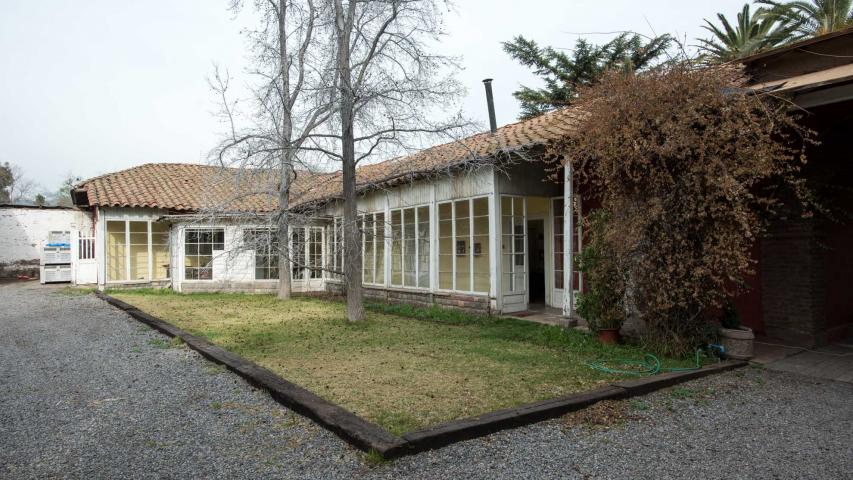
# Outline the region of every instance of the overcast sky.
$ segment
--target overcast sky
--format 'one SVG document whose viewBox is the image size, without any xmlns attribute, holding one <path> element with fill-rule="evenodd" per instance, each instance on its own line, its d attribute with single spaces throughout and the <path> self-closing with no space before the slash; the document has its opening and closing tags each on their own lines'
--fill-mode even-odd
<svg viewBox="0 0 853 480">
<path fill-rule="evenodd" d="M 240 27 L 250 17 L 233 18 L 226 0 L 148 0 L 141 2 L 106 0 L 3 0 L 0 10 L 0 161 L 21 165 L 27 176 L 52 192 L 69 172 L 85 178 L 147 162 L 203 162 L 216 141 L 218 126 L 211 113 L 217 107 L 206 81 L 214 62 L 227 67 L 238 76 L 246 65 Z M 696 36 L 705 36 L 701 19 L 713 17 L 720 10 L 732 19 L 746 0 L 607 0 L 525 0 L 521 1 L 457 0 L 454 11 L 446 16 L 448 35 L 442 43 L 443 53 L 462 56 L 465 68 L 460 77 L 469 90 L 463 107 L 468 116 L 487 125 L 482 79 L 493 76 L 498 125 L 514 122 L 518 114 L 517 101 L 510 95 L 520 84 L 537 85 L 534 77 L 503 54 L 499 43 L 521 33 L 544 45 L 570 48 L 581 35 L 599 43 L 613 36 L 591 33 L 632 30 L 646 35 L 672 33 L 693 43 Z"/>
</svg>

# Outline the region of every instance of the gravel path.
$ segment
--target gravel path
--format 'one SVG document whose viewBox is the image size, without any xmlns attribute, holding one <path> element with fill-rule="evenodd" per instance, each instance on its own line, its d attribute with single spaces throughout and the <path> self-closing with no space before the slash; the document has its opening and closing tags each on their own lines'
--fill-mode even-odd
<svg viewBox="0 0 853 480">
<path fill-rule="evenodd" d="M 749 368 L 692 382 L 639 399 L 608 404 L 581 414 L 497 434 L 377 466 L 369 465 L 362 454 L 311 422 L 292 413 L 234 375 L 216 367 L 185 347 L 169 345 L 168 340 L 91 295 L 71 295 L 31 284 L 0 285 L 0 478 L 428 478 L 432 479 L 525 478 L 853 478 L 853 385 Z"/>
</svg>

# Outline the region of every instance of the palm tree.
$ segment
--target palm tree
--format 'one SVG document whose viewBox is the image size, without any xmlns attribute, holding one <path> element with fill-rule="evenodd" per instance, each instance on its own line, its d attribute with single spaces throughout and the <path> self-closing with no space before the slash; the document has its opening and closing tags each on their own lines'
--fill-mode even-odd
<svg viewBox="0 0 853 480">
<path fill-rule="evenodd" d="M 759 4 L 771 6 L 770 13 L 785 19 L 797 27 L 792 38 L 797 39 L 820 35 L 844 29 L 853 25 L 853 0 L 801 0 L 782 2 L 771 0 L 758 0 Z"/>
<path fill-rule="evenodd" d="M 789 23 L 786 17 L 780 17 L 763 8 L 759 8 L 750 16 L 750 5 L 745 4 L 741 12 L 737 14 L 737 21 L 734 28 L 722 13 L 716 14 L 722 26 L 716 25 L 706 19 L 703 27 L 714 35 L 712 39 L 699 39 L 699 48 L 706 60 L 713 62 L 725 62 L 748 56 L 765 49 L 774 47 L 789 40 L 795 26 Z"/>
</svg>

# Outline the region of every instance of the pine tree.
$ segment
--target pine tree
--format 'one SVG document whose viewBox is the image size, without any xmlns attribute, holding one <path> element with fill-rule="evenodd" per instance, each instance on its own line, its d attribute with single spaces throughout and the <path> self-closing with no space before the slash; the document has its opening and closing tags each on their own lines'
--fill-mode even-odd
<svg viewBox="0 0 853 480">
<path fill-rule="evenodd" d="M 521 119 L 531 118 L 552 110 L 569 105 L 576 100 L 579 87 L 589 86 L 598 82 L 606 71 L 613 69 L 640 70 L 651 67 L 666 51 L 672 43 L 672 38 L 668 35 L 661 35 L 646 42 L 637 34 L 623 33 L 603 45 L 595 45 L 583 39 L 578 40 L 573 51 L 569 54 L 550 47 L 541 47 L 534 41 L 519 35 L 509 42 L 502 43 L 504 51 L 523 65 L 531 68 L 545 83 L 545 87 L 536 89 L 525 86 L 512 94 L 521 102 Z"/>
</svg>

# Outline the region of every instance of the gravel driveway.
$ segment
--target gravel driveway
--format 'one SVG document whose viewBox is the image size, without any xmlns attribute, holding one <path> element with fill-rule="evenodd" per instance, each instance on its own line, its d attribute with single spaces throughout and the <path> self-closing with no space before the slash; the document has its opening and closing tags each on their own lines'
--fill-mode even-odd
<svg viewBox="0 0 853 480">
<path fill-rule="evenodd" d="M 609 404 L 582 414 L 501 433 L 377 466 L 367 463 L 364 456 L 315 424 L 285 409 L 235 375 L 216 367 L 185 347 L 177 346 L 91 295 L 74 295 L 28 283 L 0 285 L 0 478 L 433 478 L 440 479 L 467 478 L 853 478 L 853 385 L 749 368 L 700 380 L 634 400 Z"/>
</svg>

